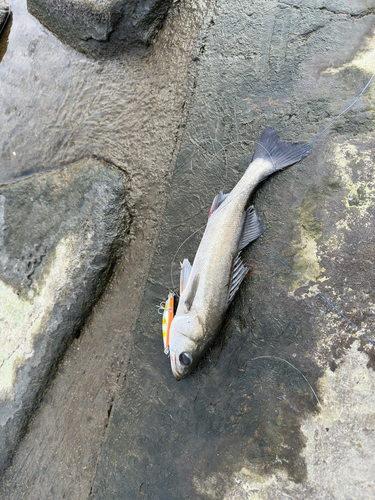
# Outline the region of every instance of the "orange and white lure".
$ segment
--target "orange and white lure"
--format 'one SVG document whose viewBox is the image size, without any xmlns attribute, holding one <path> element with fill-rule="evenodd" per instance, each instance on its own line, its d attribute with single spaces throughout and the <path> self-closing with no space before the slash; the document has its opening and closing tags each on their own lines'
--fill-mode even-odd
<svg viewBox="0 0 375 500">
<path fill-rule="evenodd" d="M 174 316 L 174 293 L 170 292 L 167 299 L 165 303 L 163 314 L 162 323 L 162 329 L 164 348 L 164 353 L 169 356 L 169 336 L 171 324 Z"/>
</svg>

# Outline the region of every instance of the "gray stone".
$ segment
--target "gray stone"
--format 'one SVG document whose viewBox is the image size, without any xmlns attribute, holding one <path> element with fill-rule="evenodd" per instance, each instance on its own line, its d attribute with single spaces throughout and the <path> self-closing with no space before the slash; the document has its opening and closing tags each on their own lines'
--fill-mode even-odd
<svg viewBox="0 0 375 500">
<path fill-rule="evenodd" d="M 81 51 L 94 55 L 107 55 L 135 44 L 150 44 L 164 20 L 172 0 L 58 0 L 28 0 L 28 9 L 34 16 L 63 41 Z"/>
<path fill-rule="evenodd" d="M 121 381 L 130 351 L 134 328 L 160 222 L 167 197 L 180 123 L 184 122 L 183 112 L 186 97 L 190 92 L 188 83 L 194 44 L 207 8 L 205 0 L 176 3 L 147 58 L 137 56 L 93 62 L 63 44 L 27 12 L 24 0 L 12 0 L 14 19 L 7 56 L 0 65 L 0 78 L 3 98 L 0 102 L 2 119 L 0 123 L 0 184 L 46 168 L 50 165 L 62 166 L 92 155 L 124 170 L 131 186 L 126 200 L 132 215 L 131 230 L 124 255 L 116 268 L 116 273 L 77 339 L 68 347 L 52 381 L 48 386 L 38 409 L 34 414 L 5 474 L 0 478 L 0 498 L 10 500 L 38 500 L 57 499 L 82 500 L 88 497 L 117 387 Z M 20 79 L 20 70 L 27 80 L 26 87 Z"/>
<path fill-rule="evenodd" d="M 130 223 L 125 201 L 127 188 L 123 173 L 118 169 L 93 160 L 83 160 L 59 171 L 37 175 L 10 185 L 0 186 L 0 418 L 0 466 L 2 470 L 8 464 L 15 447 L 26 427 L 29 415 L 36 406 L 44 388 L 54 372 L 59 359 L 70 342 L 79 332 L 108 281 L 124 241 L 125 233 Z"/>
<path fill-rule="evenodd" d="M 231 307 L 218 340 L 193 374 L 180 382 L 175 382 L 162 346 L 160 317 L 155 310 L 171 289 L 178 290 L 179 261 L 194 256 L 214 195 L 232 188 L 249 163 L 263 126 L 274 125 L 284 140 L 311 142 L 358 95 L 375 70 L 374 1 L 255 1 L 219 0 L 195 54 L 199 70 L 188 118 L 173 177 L 173 182 L 134 338 L 134 346 L 123 386 L 116 399 L 91 493 L 95 500 L 146 498 L 152 500 L 231 500 L 287 498 L 312 499 L 372 498 L 375 485 L 375 409 L 374 346 L 330 306 L 263 248 L 252 246 L 243 253 L 250 270 Z M 254 200 L 267 228 L 257 244 L 269 249 L 307 280 L 374 340 L 375 280 L 373 269 L 375 226 L 375 145 L 373 84 L 359 102 L 316 143 L 309 158 L 269 178 L 259 188 Z"/>
<path fill-rule="evenodd" d="M 7 1 L 5 0 L 0 0 L 0 35 L 1 33 L 5 23 L 8 18 L 9 12 L 9 5 Z"/>
</svg>

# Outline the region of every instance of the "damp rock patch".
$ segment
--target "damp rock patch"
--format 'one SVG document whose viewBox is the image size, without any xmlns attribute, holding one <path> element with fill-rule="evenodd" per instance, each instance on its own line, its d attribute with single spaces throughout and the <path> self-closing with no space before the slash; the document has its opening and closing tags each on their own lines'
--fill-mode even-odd
<svg viewBox="0 0 375 500">
<path fill-rule="evenodd" d="M 126 205 L 126 182 L 124 174 L 120 170 L 94 160 L 83 160 L 59 171 L 37 175 L 10 185 L 0 186 L 0 415 L 0 470 L 7 466 L 16 445 L 23 433 L 30 413 L 38 403 L 39 398 L 54 372 L 57 362 L 70 342 L 79 332 L 106 284 L 122 247 L 130 221 Z"/>
</svg>

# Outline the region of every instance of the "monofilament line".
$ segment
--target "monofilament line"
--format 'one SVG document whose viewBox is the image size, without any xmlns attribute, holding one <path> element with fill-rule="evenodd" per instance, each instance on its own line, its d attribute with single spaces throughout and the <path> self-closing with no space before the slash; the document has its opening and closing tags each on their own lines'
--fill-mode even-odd
<svg viewBox="0 0 375 500">
<path fill-rule="evenodd" d="M 197 233 L 202 230 L 206 227 L 206 223 L 201 227 L 199 228 L 187 237 L 180 245 L 177 249 L 173 257 L 170 270 L 171 275 L 171 279 L 172 289 L 178 297 L 180 297 L 179 293 L 176 290 L 175 285 L 174 287 L 173 272 L 173 266 L 177 255 L 182 246 L 192 237 Z"/>
<path fill-rule="evenodd" d="M 318 295 L 336 311 L 340 315 L 348 322 L 359 332 L 363 335 L 375 346 L 375 342 L 368 336 L 358 327 L 346 316 L 333 304 L 318 291 L 297 273 L 292 269 L 283 261 L 276 255 L 270 250 L 265 247 L 255 244 L 252 245 L 256 247 L 265 250 L 272 255 L 296 276 L 310 288 Z"/>
<path fill-rule="evenodd" d="M 356 103 L 364 93 L 371 83 L 375 76 L 375 72 L 369 80 L 365 86 L 355 100 L 348 106 L 338 115 L 336 117 L 319 135 L 315 137 L 315 138 L 301 155 L 299 162 L 304 158 L 305 153 L 311 149 L 313 144 L 344 114 L 353 106 L 356 104 Z M 239 196 L 249 190 L 256 185 L 259 184 L 269 176 L 265 177 L 265 178 L 250 186 L 237 195 Z M 269 153 L 269 156 L 275 170 L 276 170 L 273 159 Z M 224 202 L 223 204 L 217 211 L 217 212 L 224 208 L 226 205 Z M 264 148 L 268 152 L 261 142 L 257 143 Z M 227 203 L 231 203 L 236 198 Z"/>
<path fill-rule="evenodd" d="M 306 153 L 319 138 L 344 114 L 353 106 L 356 104 L 356 103 L 361 97 L 371 83 L 375 76 L 375 71 L 374 73 L 369 80 L 365 86 L 355 100 L 348 106 L 338 115 L 336 117 L 316 138 L 312 141 L 306 150 L 302 153 L 301 158 L 302 159 L 304 153 Z"/>
<path fill-rule="evenodd" d="M 285 362 L 295 370 L 302 376 L 309 386 L 317 401 L 321 408 L 323 409 L 319 399 L 316 393 L 311 385 L 305 376 L 301 371 L 288 361 L 286 359 L 274 356 L 257 356 L 259 357 L 252 358 L 250 361 L 269 358 L 270 359 L 274 359 Z"/>
</svg>

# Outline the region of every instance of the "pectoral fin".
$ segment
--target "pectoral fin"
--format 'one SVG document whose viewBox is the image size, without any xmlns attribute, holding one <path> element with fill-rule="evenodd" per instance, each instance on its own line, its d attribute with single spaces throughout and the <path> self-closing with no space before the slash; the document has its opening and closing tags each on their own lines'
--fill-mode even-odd
<svg viewBox="0 0 375 500">
<path fill-rule="evenodd" d="M 199 275 L 196 275 L 194 278 L 189 291 L 185 300 L 185 305 L 187 309 L 189 312 L 191 308 L 197 291 L 199 282 Z"/>
<path fill-rule="evenodd" d="M 265 227 L 260 215 L 258 211 L 253 207 L 255 206 L 250 206 L 246 211 L 244 217 L 245 217 L 242 234 L 239 246 L 240 251 L 244 248 L 251 242 L 258 238 L 265 231 Z"/>
<path fill-rule="evenodd" d="M 180 282 L 180 295 L 182 295 L 188 281 L 192 267 L 188 259 L 183 259 L 185 260 L 181 263 Z"/>
<path fill-rule="evenodd" d="M 214 199 L 209 213 L 209 217 L 207 218 L 210 218 L 213 212 L 224 202 L 228 195 L 229 194 L 223 194 L 221 191 Z"/>
</svg>

